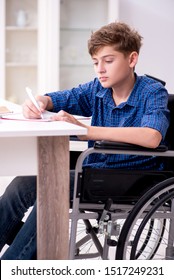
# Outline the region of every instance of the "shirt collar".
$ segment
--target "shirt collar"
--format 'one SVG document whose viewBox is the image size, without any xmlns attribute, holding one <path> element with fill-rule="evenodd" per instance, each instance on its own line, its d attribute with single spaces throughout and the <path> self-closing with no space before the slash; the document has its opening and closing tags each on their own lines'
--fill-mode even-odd
<svg viewBox="0 0 174 280">
<path fill-rule="evenodd" d="M 130 95 L 127 101 L 121 104 L 120 103 L 121 107 L 122 107 L 127 104 L 127 105 L 135 107 L 137 106 L 139 97 L 137 90 L 138 83 L 139 83 L 140 78 L 135 72 L 135 78 L 136 80 L 134 86 Z M 112 94 L 111 88 L 105 88 L 101 87 L 101 88 L 96 94 L 99 98 L 103 98 L 108 100 L 108 99 L 112 100 L 110 98 Z M 109 103 L 111 104 L 112 102 L 110 101 Z"/>
</svg>

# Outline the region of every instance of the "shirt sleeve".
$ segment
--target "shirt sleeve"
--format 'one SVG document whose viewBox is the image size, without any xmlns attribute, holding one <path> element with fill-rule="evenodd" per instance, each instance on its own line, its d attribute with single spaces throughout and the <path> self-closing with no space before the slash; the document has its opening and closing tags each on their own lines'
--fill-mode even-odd
<svg viewBox="0 0 174 280">
<path fill-rule="evenodd" d="M 58 112 L 59 110 L 63 110 L 71 114 L 87 116 L 88 117 L 92 115 L 93 102 L 95 94 L 99 86 L 98 82 L 95 78 L 94 81 L 80 85 L 78 87 L 67 90 L 60 91 L 48 93 L 46 95 L 50 96 L 52 100 L 53 104 L 53 110 L 54 112 Z"/>
<path fill-rule="evenodd" d="M 167 107 L 168 101 L 168 94 L 167 90 L 163 87 L 158 87 L 157 89 L 149 90 L 149 94 L 147 96 L 145 113 L 142 119 L 141 125 L 144 127 L 149 127 L 157 130 L 161 133 L 162 137 L 163 141 L 164 140 L 167 130 L 169 126 L 169 111 Z"/>
</svg>

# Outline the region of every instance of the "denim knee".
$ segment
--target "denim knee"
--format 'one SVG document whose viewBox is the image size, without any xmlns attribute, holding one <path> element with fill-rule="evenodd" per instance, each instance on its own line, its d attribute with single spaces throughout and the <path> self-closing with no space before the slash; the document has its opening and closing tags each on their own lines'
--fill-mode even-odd
<svg viewBox="0 0 174 280">
<path fill-rule="evenodd" d="M 27 209 L 35 203 L 36 197 L 36 176 L 18 176 L 17 178 L 16 176 L 8 186 L 4 194 L 4 199 L 6 198 L 9 200 L 14 201 L 15 199 L 16 203 L 18 200 L 18 205 L 22 204 L 25 209 Z"/>
</svg>

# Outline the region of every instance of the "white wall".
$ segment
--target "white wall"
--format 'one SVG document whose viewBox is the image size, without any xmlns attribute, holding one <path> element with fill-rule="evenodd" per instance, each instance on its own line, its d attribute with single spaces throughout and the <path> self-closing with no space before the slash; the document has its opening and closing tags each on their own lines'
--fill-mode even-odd
<svg viewBox="0 0 174 280">
<path fill-rule="evenodd" d="M 170 93 L 174 93 L 174 14 L 174 0 L 119 0 L 119 20 L 125 22 L 129 24 L 137 30 L 143 37 L 143 45 L 141 51 L 139 61 L 136 70 L 137 73 L 142 74 L 146 73 L 153 75 L 166 81 L 166 86 Z"/>
</svg>

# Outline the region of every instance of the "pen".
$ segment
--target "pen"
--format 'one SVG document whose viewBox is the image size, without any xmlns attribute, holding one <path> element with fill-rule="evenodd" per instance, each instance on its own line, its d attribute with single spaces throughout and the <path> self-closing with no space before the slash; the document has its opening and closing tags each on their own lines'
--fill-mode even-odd
<svg viewBox="0 0 174 280">
<path fill-rule="evenodd" d="M 39 110 L 41 113 L 41 111 L 40 107 L 39 106 L 39 105 L 36 100 L 32 93 L 32 90 L 28 87 L 26 87 L 26 91 L 28 95 L 28 96 L 38 110 Z M 42 120 L 43 118 L 42 112 L 41 115 Z"/>
</svg>

